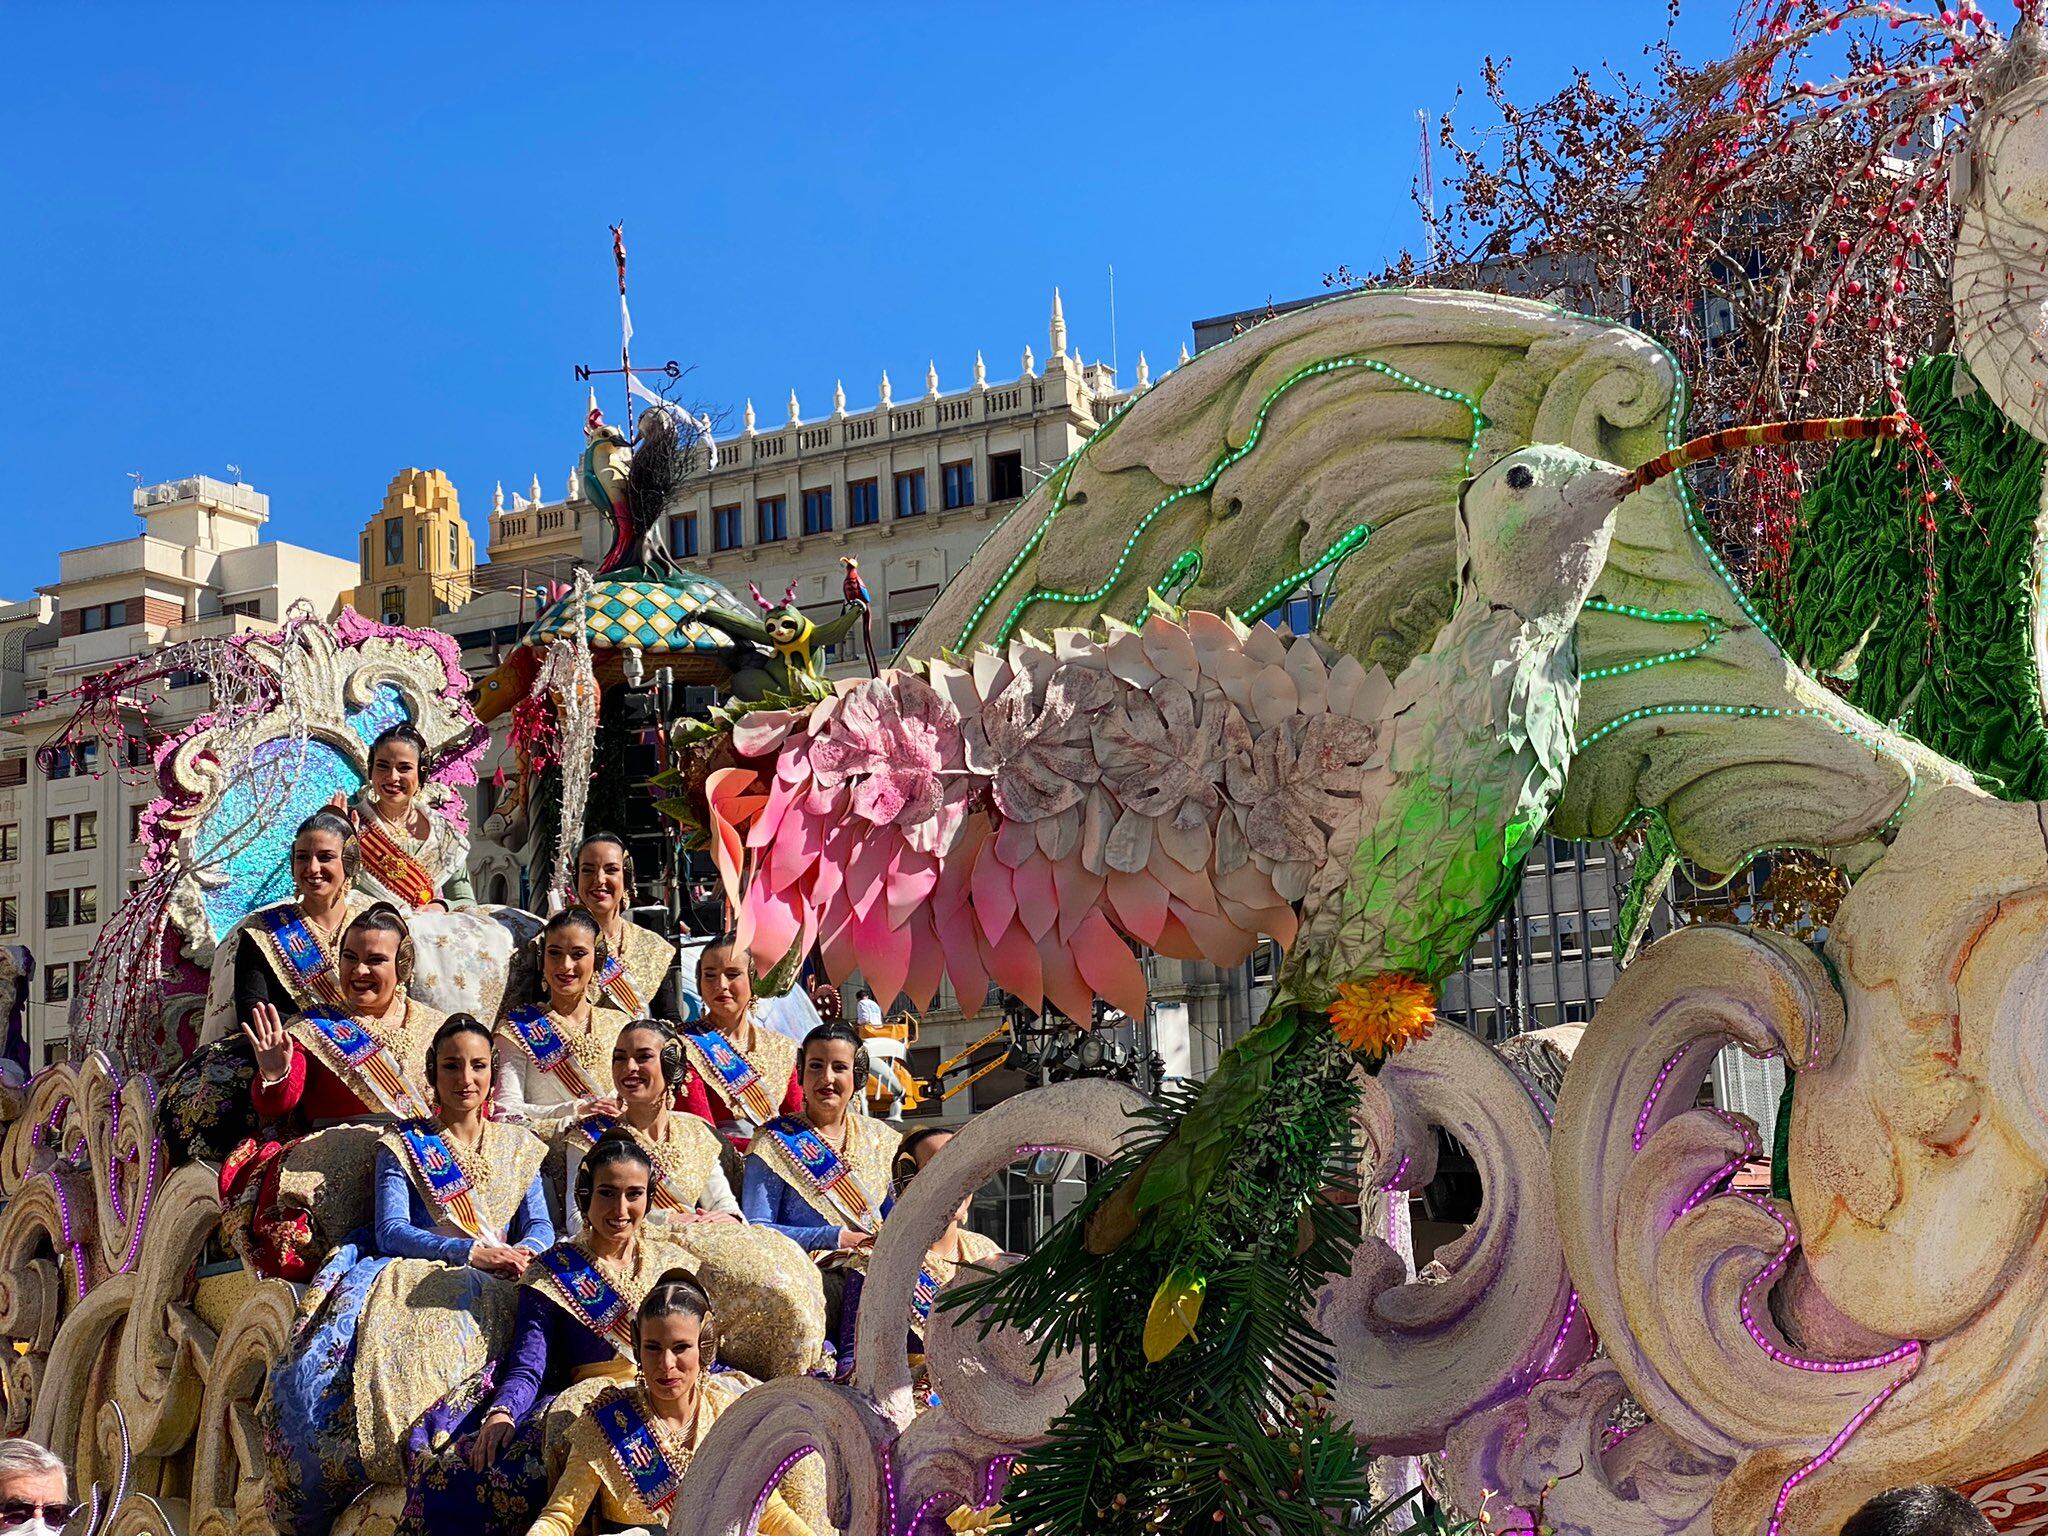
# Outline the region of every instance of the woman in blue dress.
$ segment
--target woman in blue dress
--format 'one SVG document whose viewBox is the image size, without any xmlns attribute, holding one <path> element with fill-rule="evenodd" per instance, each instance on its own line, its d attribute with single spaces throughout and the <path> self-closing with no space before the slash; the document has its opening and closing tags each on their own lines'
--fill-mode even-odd
<svg viewBox="0 0 2048 1536">
<path fill-rule="evenodd" d="M 894 1128 L 853 1110 L 867 1077 L 866 1051 L 854 1026 L 835 1020 L 812 1029 L 803 1041 L 799 1055 L 803 1100 L 801 1112 L 771 1119 L 753 1139 L 745 1166 L 741 1206 L 747 1220 L 782 1232 L 821 1260 L 868 1247 L 892 1203 L 891 1164 L 900 1139 Z"/>
<path fill-rule="evenodd" d="M 634 1367 L 633 1317 L 640 1302 L 665 1272 L 697 1270 L 694 1259 L 645 1224 L 655 1172 L 650 1155 L 626 1128 L 600 1135 L 578 1168 L 573 1198 L 584 1221 L 575 1238 L 554 1243 L 531 1264 L 520 1287 L 511 1342 L 494 1367 L 436 1405 L 412 1432 L 413 1461 L 401 1530 L 473 1536 L 525 1532 L 547 1497 L 568 1428 L 607 1384 L 633 1379 Z"/>
<path fill-rule="evenodd" d="M 511 1332 L 518 1280 L 554 1237 L 539 1176 L 546 1145 L 525 1128 L 486 1119 L 493 1065 L 491 1032 L 470 1015 L 457 1014 L 439 1025 L 428 1053 L 425 1078 L 436 1109 L 432 1118 L 401 1122 L 382 1137 L 376 1151 L 373 1226 L 346 1239 L 328 1258 L 302 1296 L 292 1350 L 275 1370 L 261 1417 L 272 1464 L 269 1511 L 281 1536 L 321 1536 L 348 1501 L 378 1484 L 394 1489 L 403 1482 L 402 1451 L 409 1426 L 449 1389 L 503 1350 Z"/>
</svg>

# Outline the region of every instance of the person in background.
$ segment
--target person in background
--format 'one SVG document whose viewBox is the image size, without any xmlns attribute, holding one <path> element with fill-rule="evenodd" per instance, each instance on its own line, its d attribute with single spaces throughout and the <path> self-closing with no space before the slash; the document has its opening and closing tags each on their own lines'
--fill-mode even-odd
<svg viewBox="0 0 2048 1536">
<path fill-rule="evenodd" d="M 83 1508 L 70 1499 L 68 1474 L 64 1462 L 45 1447 L 26 1439 L 0 1439 L 0 1536 L 56 1536 Z"/>
<path fill-rule="evenodd" d="M 1950 1487 L 1918 1485 L 1887 1490 L 1866 1502 L 1840 1527 L 1840 1536 L 1993 1536 L 1994 1528 L 1986 1517 L 1968 1498 Z"/>
<path fill-rule="evenodd" d="M 885 1024 L 885 1018 L 882 1008 L 868 988 L 863 987 L 859 990 L 856 1008 L 856 1023 L 864 1029 L 880 1029 Z"/>
<path fill-rule="evenodd" d="M 600 939 L 590 989 L 593 1004 L 614 1009 L 629 1019 L 646 1016 L 691 1020 L 693 1001 L 679 995 L 676 972 L 678 950 L 667 938 L 633 921 L 636 878 L 632 854 L 619 834 L 601 831 L 585 836 L 575 852 L 573 901 L 595 919 Z M 538 946 L 521 946 L 508 971 L 502 1006 L 506 1011 L 540 1002 L 546 991 Z"/>
<path fill-rule="evenodd" d="M 698 955 L 697 986 L 706 1014 L 683 1038 L 693 1072 L 685 1091 L 683 1107 L 708 1121 L 744 1153 L 759 1127 L 779 1115 L 797 1115 L 803 1103 L 796 1042 L 762 1023 L 746 960 L 730 933 L 714 938 Z"/>
<path fill-rule="evenodd" d="M 712 1422 L 741 1395 L 739 1383 L 710 1374 L 718 1343 L 716 1318 L 705 1290 L 683 1271 L 664 1274 L 635 1309 L 632 1325 L 638 1380 L 606 1388 L 570 1431 L 563 1470 L 529 1536 L 572 1536 L 584 1528 L 592 1504 L 599 1504 L 600 1530 L 636 1533 L 666 1531 L 679 1485 Z M 811 1536 L 811 1530 L 775 1491 L 762 1503 L 756 1528 L 764 1536 Z"/>
</svg>

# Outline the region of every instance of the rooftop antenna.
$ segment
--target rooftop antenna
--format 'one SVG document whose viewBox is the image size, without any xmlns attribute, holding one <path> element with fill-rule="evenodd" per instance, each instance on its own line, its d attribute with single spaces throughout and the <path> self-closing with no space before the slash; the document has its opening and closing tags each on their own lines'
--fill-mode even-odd
<svg viewBox="0 0 2048 1536">
<path fill-rule="evenodd" d="M 1108 266 L 1109 298 L 1109 309 L 1112 334 L 1112 375 L 1117 373 L 1117 336 L 1114 267 L 1112 262 Z"/>
<path fill-rule="evenodd" d="M 242 483 L 242 470 L 240 465 L 230 463 L 225 466 L 228 471 L 234 478 L 234 483 L 238 485 Z"/>
<path fill-rule="evenodd" d="M 1419 108 L 1416 113 L 1419 134 L 1421 199 L 1425 228 L 1425 273 L 1434 272 L 1439 265 L 1440 255 L 1431 148 L 1427 114 Z"/>
</svg>

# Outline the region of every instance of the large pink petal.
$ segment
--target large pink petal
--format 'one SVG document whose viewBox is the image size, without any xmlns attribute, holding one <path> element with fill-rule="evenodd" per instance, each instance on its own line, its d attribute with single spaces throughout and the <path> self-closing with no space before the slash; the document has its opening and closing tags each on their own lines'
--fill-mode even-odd
<svg viewBox="0 0 2048 1536">
<path fill-rule="evenodd" d="M 793 726 L 804 717 L 794 710 L 752 711 L 733 724 L 732 739 L 734 752 L 742 758 L 757 759 L 770 757 L 782 747 Z"/>
<path fill-rule="evenodd" d="M 1059 913 L 1057 892 L 1050 862 L 1040 854 L 1035 854 L 1016 869 L 1013 882 L 1016 891 L 1019 917 L 1035 941 L 1042 938 L 1053 928 Z"/>
<path fill-rule="evenodd" d="M 897 856 L 887 882 L 888 921 L 892 927 L 901 927 L 912 912 L 925 905 L 937 886 L 939 875 L 937 861 L 930 856 L 906 848 Z"/>
<path fill-rule="evenodd" d="M 1257 935 L 1238 928 L 1217 914 L 1198 911 L 1177 901 L 1173 905 L 1173 914 L 1200 947 L 1200 957 L 1221 967 L 1237 964 L 1248 958 L 1256 944 Z"/>
<path fill-rule="evenodd" d="M 1100 910 L 1088 913 L 1077 928 L 1069 945 L 1080 975 L 1096 993 L 1134 1019 L 1143 1019 L 1147 992 L 1143 969 L 1122 938 L 1118 936 Z"/>
<path fill-rule="evenodd" d="M 860 969 L 878 1000 L 887 1008 L 904 989 L 910 960 L 910 936 L 907 930 L 889 928 L 883 908 L 878 904 L 863 918 L 856 918 L 854 937 L 859 950 Z"/>
<path fill-rule="evenodd" d="M 744 911 L 753 918 L 748 948 L 758 970 L 770 970 L 787 955 L 803 927 L 802 913 L 784 895 L 763 891 L 757 882 L 748 899 Z"/>
<path fill-rule="evenodd" d="M 988 952 L 989 970 L 999 985 L 1030 1007 L 1038 1009 L 1044 998 L 1043 972 L 1038 948 L 1020 923 L 1012 922 L 1002 932 Z"/>
<path fill-rule="evenodd" d="M 986 818 L 978 816 L 967 819 L 963 826 L 957 844 L 940 859 L 938 882 L 932 896 L 935 920 L 942 920 L 967 909 L 971 896 L 970 878 L 976 857 L 988 834 Z"/>
<path fill-rule="evenodd" d="M 1053 863 L 1052 869 L 1059 915 L 1059 932 L 1063 938 L 1070 936 L 1083 918 L 1090 912 L 1098 909 L 1103 900 L 1105 884 L 1103 877 L 1084 869 L 1077 856 Z"/>
<path fill-rule="evenodd" d="M 799 791 L 792 785 L 778 776 L 771 780 L 765 807 L 748 832 L 747 844 L 750 848 L 757 849 L 767 846 L 782 823 L 789 809 L 799 795 Z"/>
<path fill-rule="evenodd" d="M 1214 915 L 1218 909 L 1207 869 L 1190 871 L 1167 853 L 1155 839 L 1145 870 L 1184 905 Z"/>
<path fill-rule="evenodd" d="M 865 919 L 885 894 L 889 866 L 900 845 L 894 835 L 879 831 L 869 831 L 856 845 L 845 879 L 847 893 L 856 913 Z"/>
<path fill-rule="evenodd" d="M 1157 948 L 1167 911 L 1167 892 L 1144 871 L 1133 875 L 1111 870 L 1107 878 L 1107 897 L 1119 924 L 1128 932 L 1149 947 Z"/>
<path fill-rule="evenodd" d="M 1037 944 L 1044 980 L 1044 989 L 1051 1002 L 1070 1019 L 1084 1027 L 1092 1021 L 1095 994 L 1082 977 L 1072 952 L 1049 930 Z"/>
<path fill-rule="evenodd" d="M 981 938 L 970 911 L 964 907 L 950 916 L 935 916 L 934 921 L 943 949 L 946 971 L 963 1016 L 970 1017 L 980 1010 L 988 990 L 989 978 L 983 957 Z"/>
<path fill-rule="evenodd" d="M 996 840 L 990 839 L 983 844 L 976 858 L 970 881 L 976 919 L 985 938 L 992 947 L 1010 925 L 1017 908 L 1011 870 L 1002 863 L 996 852 Z"/>
<path fill-rule="evenodd" d="M 1193 961 L 1205 959 L 1202 949 L 1170 907 L 1162 922 L 1159 940 L 1152 947 L 1160 954 L 1177 959 Z"/>
<path fill-rule="evenodd" d="M 904 988 L 915 1006 L 921 1009 L 928 1007 L 938 990 L 945 973 L 945 956 L 928 909 L 916 911 L 904 926 L 910 937 L 910 960 Z"/>
<path fill-rule="evenodd" d="M 797 814 L 785 817 L 781 833 L 768 848 L 763 865 L 755 879 L 765 879 L 772 890 L 783 891 L 809 871 L 817 862 L 822 851 L 825 828 L 811 818 Z"/>
</svg>

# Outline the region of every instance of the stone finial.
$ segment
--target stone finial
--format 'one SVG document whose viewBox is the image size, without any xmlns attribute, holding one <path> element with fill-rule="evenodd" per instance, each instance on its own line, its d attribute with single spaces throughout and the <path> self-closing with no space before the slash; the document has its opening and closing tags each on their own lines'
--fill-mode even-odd
<svg viewBox="0 0 2048 1536">
<path fill-rule="evenodd" d="M 939 386 L 938 377 L 934 360 L 929 360 L 926 378 L 927 398 L 936 399 L 939 394 Z"/>
<path fill-rule="evenodd" d="M 493 515 L 503 514 L 505 508 L 503 484 L 501 480 L 496 483 L 494 492 Z"/>
<path fill-rule="evenodd" d="M 801 424 L 801 418 L 797 393 L 792 389 L 789 396 L 788 407 L 788 425 L 797 426 Z"/>
<path fill-rule="evenodd" d="M 835 384 L 833 399 L 833 413 L 836 418 L 843 418 L 847 415 L 846 395 L 843 380 L 837 380 Z"/>
<path fill-rule="evenodd" d="M 536 471 L 532 476 L 530 490 L 530 498 L 535 505 L 540 504 L 543 498 L 538 475 Z M 569 492 L 570 498 L 573 499 L 576 485 L 576 472 L 572 467 Z"/>
<path fill-rule="evenodd" d="M 1150 386 L 1151 381 L 1148 363 L 1145 354 L 1141 351 L 1138 359 L 1135 376 L 1135 385 L 1137 389 L 1142 390 Z"/>
<path fill-rule="evenodd" d="M 565 500 L 577 500 L 580 493 L 580 466 L 573 462 L 566 483 Z M 536 500 L 538 500 L 538 478 L 536 473 L 534 483 Z"/>
<path fill-rule="evenodd" d="M 974 367 L 974 383 L 976 387 L 985 387 L 987 381 L 986 366 L 982 352 L 977 350 Z"/>
<path fill-rule="evenodd" d="M 879 404 L 883 409 L 892 406 L 892 392 L 890 380 L 886 370 L 881 375 L 879 389 Z"/>
<path fill-rule="evenodd" d="M 1179 365 L 1185 366 L 1191 358 L 1190 350 L 1187 344 L 1184 340 L 1180 345 L 1179 356 Z"/>
<path fill-rule="evenodd" d="M 1056 286 L 1052 304 L 1049 331 L 1052 358 L 1056 360 L 1065 356 L 1067 345 L 1067 329 L 1060 290 Z"/>
<path fill-rule="evenodd" d="M 1036 377 L 1035 359 L 1032 349 L 1026 344 L 1022 354 L 1022 372 L 1024 377 Z"/>
<path fill-rule="evenodd" d="M 745 402 L 743 421 L 743 430 L 750 434 L 756 431 L 756 412 L 750 397 Z"/>
</svg>

